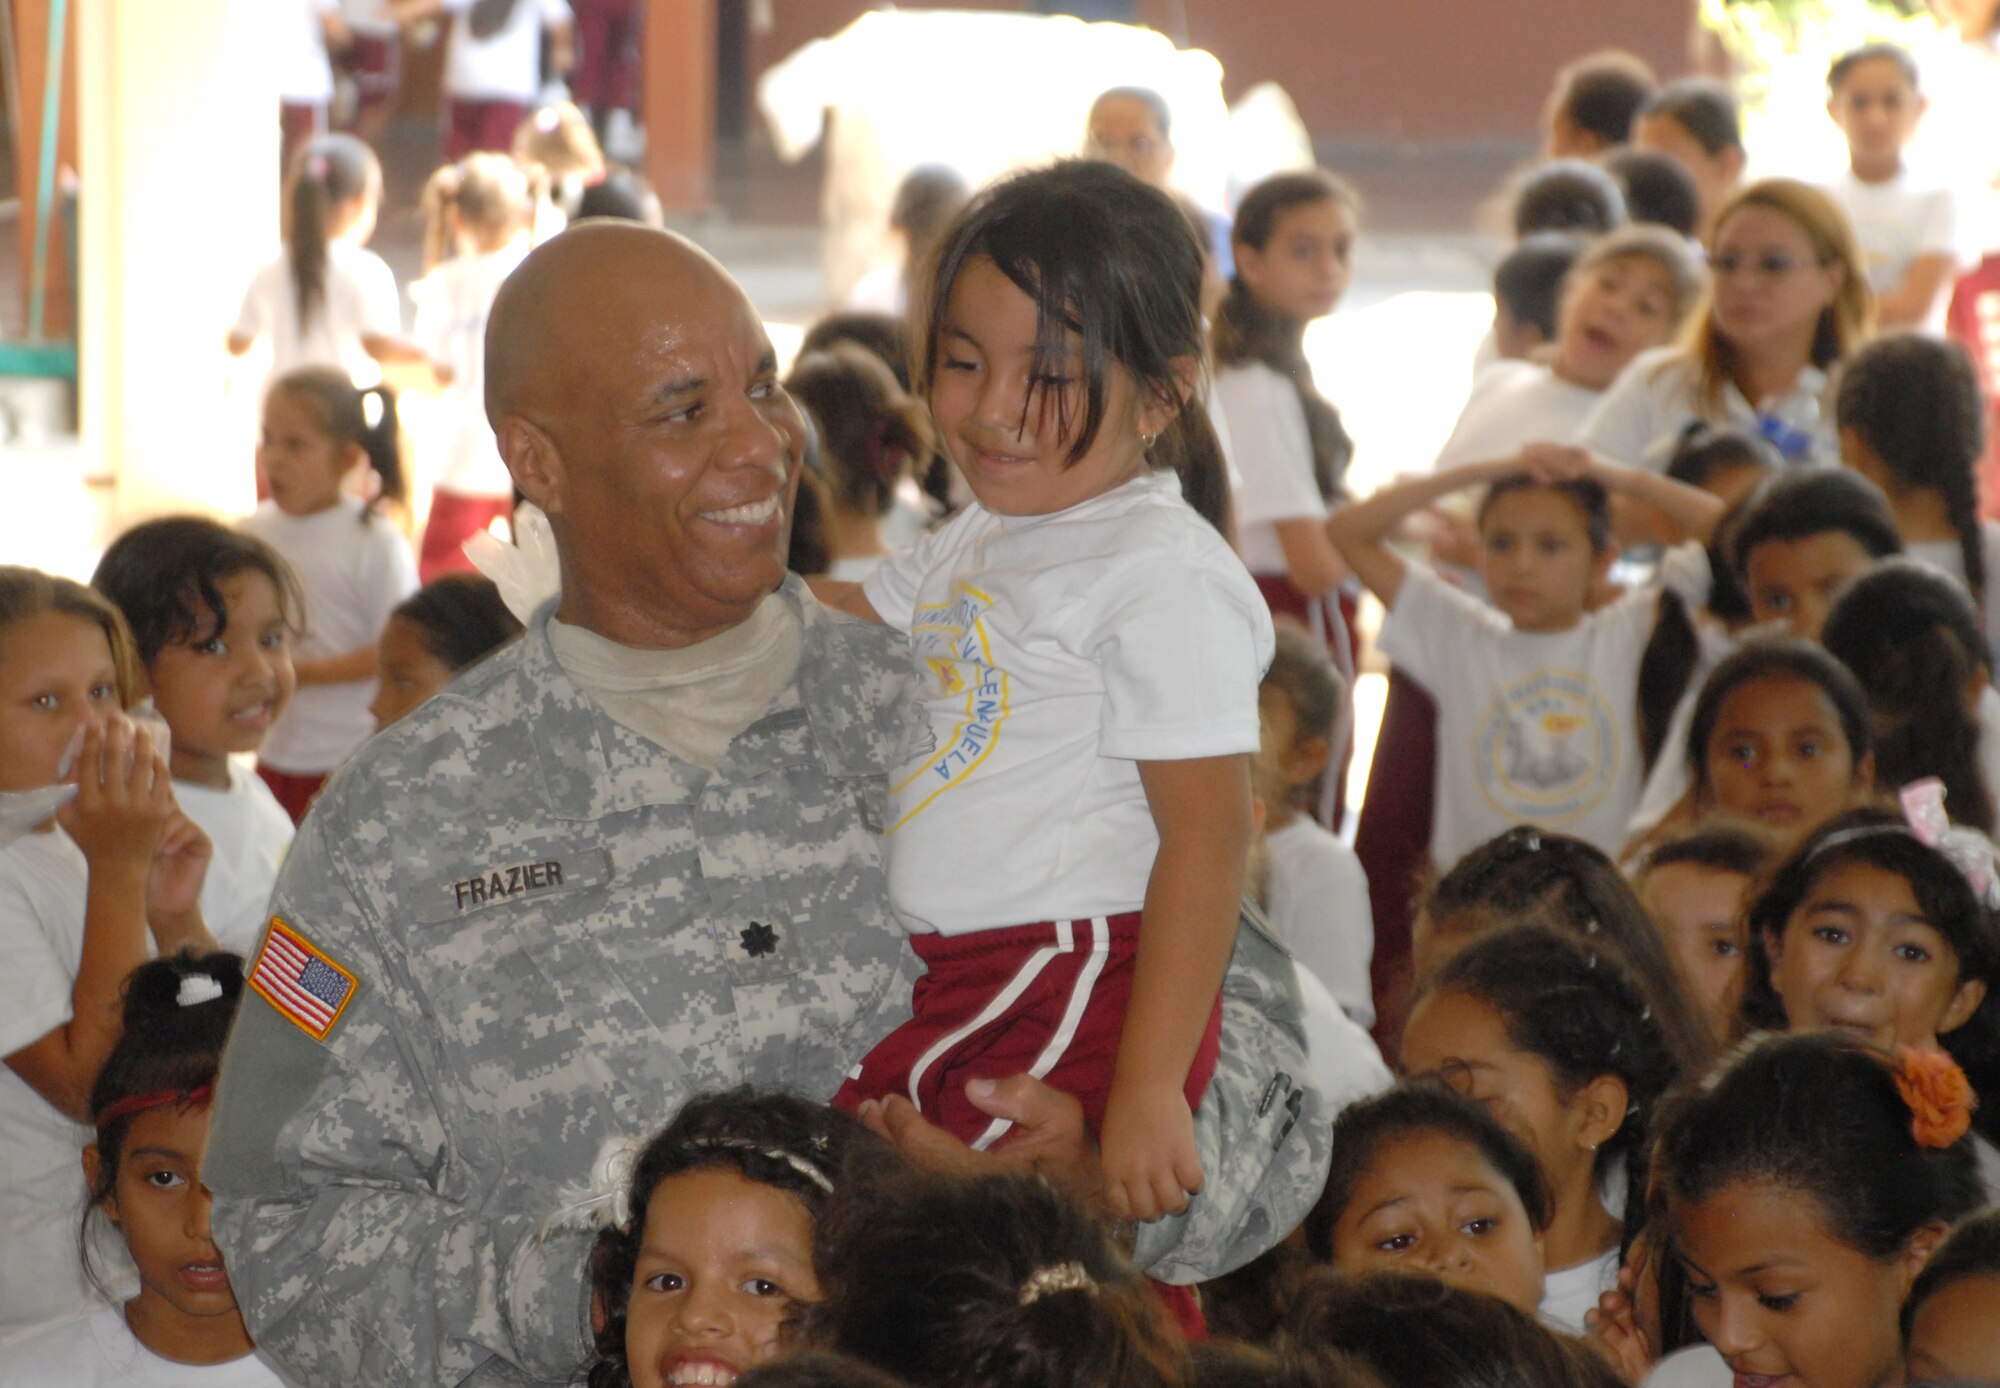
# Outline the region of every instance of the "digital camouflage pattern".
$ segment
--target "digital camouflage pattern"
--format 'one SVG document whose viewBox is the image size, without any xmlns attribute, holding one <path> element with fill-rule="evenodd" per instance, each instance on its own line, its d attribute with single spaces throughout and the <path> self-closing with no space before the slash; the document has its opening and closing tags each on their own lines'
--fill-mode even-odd
<svg viewBox="0 0 2000 1388">
<path fill-rule="evenodd" d="M 830 1096 L 848 1066 L 907 1015 L 915 960 L 887 907 L 880 841 L 888 772 L 905 759 L 913 730 L 902 635 L 823 612 L 794 577 L 786 582 L 806 632 L 798 676 L 708 776 L 612 722 L 568 680 L 549 649 L 545 612 L 524 637 L 366 746 L 329 786 L 289 851 L 273 914 L 359 983 L 323 1042 L 257 994 L 247 994 L 224 1060 L 203 1178 L 215 1193 L 214 1232 L 259 1349 L 297 1385 L 568 1383 L 589 1360 L 587 1233 L 556 1216 L 585 1195 L 593 1163 L 608 1140 L 651 1134 L 694 1092 L 745 1082 Z M 1185 1282 L 1243 1263 L 1298 1223 L 1324 1178 L 1329 1122 L 1309 1084 L 1283 948 L 1246 928 L 1227 982 L 1222 1056 L 1197 1124 L 1208 1184 L 1188 1215 L 1142 1228 L 1137 1255 L 1159 1276 Z"/>
</svg>

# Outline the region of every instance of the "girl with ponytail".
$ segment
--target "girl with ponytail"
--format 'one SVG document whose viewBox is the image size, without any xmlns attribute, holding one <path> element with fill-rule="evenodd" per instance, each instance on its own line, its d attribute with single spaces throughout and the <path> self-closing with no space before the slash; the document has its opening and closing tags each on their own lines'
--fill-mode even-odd
<svg viewBox="0 0 2000 1388">
<path fill-rule="evenodd" d="M 1013 176 L 976 197 L 946 234 L 930 272 L 913 381 L 976 502 L 860 585 L 824 584 L 829 601 L 908 632 L 929 739 L 892 779 L 890 897 L 929 970 L 912 1019 L 865 1057 L 837 1104 L 911 1091 L 932 1120 L 984 1146 L 1007 1129 L 965 1100 L 965 1082 L 1028 1069 L 1078 1097 L 1101 1143 L 1115 1217 L 1147 1219 L 1177 1208 L 1200 1181 L 1192 1114 L 1217 1056 L 1219 987 L 1231 950 L 1253 826 L 1248 766 L 1259 745 L 1258 680 L 1275 644 L 1269 613 L 1235 554 L 1183 499 L 1180 479 L 1159 465 L 1210 428 L 1200 397 L 1202 250 L 1172 199 L 1108 164 L 1075 162 Z"/>
</svg>

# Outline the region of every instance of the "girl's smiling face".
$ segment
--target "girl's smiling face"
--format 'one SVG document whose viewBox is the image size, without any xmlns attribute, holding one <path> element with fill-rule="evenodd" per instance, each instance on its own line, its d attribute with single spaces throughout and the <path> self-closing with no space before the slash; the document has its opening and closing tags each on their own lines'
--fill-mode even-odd
<svg viewBox="0 0 2000 1388">
<path fill-rule="evenodd" d="M 1723 698 L 1705 750 L 1701 790 L 1705 808 L 1756 822 L 1793 842 L 1848 805 L 1855 791 L 1873 777 L 1872 755 L 1855 762 L 1840 716 L 1826 692 L 1808 680 L 1779 675 L 1748 681 Z"/>
<path fill-rule="evenodd" d="M 1900 1381 L 1901 1345 L 1897 1314 L 1922 1258 L 1914 1254 L 1879 1262 L 1832 1234 L 1816 1201 L 1801 1193 L 1763 1180 L 1727 1184 L 1706 1198 L 1674 1212 L 1675 1247 L 1687 1276 L 1696 1326 L 1730 1365 L 1738 1388 L 1875 1388 Z"/>
<path fill-rule="evenodd" d="M 1344 1276 L 1389 1270 L 1429 1274 L 1453 1285 L 1498 1297 L 1533 1315 L 1543 1293 L 1542 1243 L 1513 1185 L 1469 1143 L 1443 1132 L 1414 1132 L 1381 1146 L 1370 1169 L 1355 1182 L 1350 1200 L 1333 1228 L 1333 1263 Z"/>
<path fill-rule="evenodd" d="M 1904 877 L 1867 863 L 1848 862 L 1825 872 L 1814 882 L 1778 936 L 1766 938 L 1773 985 L 1794 1031 L 1832 1030 L 1851 1034 L 1880 1048 L 1934 1043 L 1937 1037 L 1964 1024 L 1985 997 L 1986 985 L 1978 979 L 1961 979 L 1958 957 L 1944 935 L 1927 918 Z"/>
<path fill-rule="evenodd" d="M 784 1191 L 749 1180 L 730 1168 L 707 1168 L 682 1172 L 659 1182 L 648 1202 L 627 1310 L 626 1351 L 634 1388 L 727 1388 L 742 1372 L 777 1357 L 781 1321 L 795 1300 L 813 1301 L 820 1294 L 812 1265 L 812 1216 L 802 1204 Z"/>
</svg>

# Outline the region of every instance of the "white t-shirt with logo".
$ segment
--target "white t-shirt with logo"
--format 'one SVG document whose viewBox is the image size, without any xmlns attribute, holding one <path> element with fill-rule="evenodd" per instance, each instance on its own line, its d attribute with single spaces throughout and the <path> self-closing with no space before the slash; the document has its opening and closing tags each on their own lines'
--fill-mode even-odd
<svg viewBox="0 0 2000 1388">
<path fill-rule="evenodd" d="M 86 1191 L 79 1156 L 91 1133 L 51 1105 L 10 1068 L 0 1066 L 0 1335 L 72 1314 L 89 1294 L 75 1243 Z M 0 850 L 0 1013 L 0 1057 L 11 1056 L 71 1020 L 71 992 L 81 960 L 88 866 L 79 847 L 59 828 L 47 833 L 29 833 Z"/>
<path fill-rule="evenodd" d="M 1566 382 L 1544 363 L 1503 359 L 1480 371 L 1454 429 L 1439 452 L 1435 465 L 1438 471 L 1461 464 L 1507 457 L 1529 443 L 1566 443 L 1573 439 L 1603 392 Z"/>
<path fill-rule="evenodd" d="M 899 769 L 892 784 L 889 881 L 892 904 L 908 930 L 956 935 L 991 928 L 1139 910 L 1159 843 L 1137 764 L 1255 752 L 1259 743 L 1257 687 L 1274 649 L 1269 612 L 1242 564 L 1217 533 L 1184 503 L 1175 475 L 1155 472 L 1053 515 L 1002 517 L 976 504 L 871 575 L 863 589 L 882 619 L 909 634 L 930 748 Z"/>
<path fill-rule="evenodd" d="M 307 324 L 301 325 L 296 287 L 288 257 L 282 253 L 251 276 L 232 333 L 243 338 L 269 337 L 272 348 L 271 380 L 306 366 L 325 366 L 345 371 L 357 386 L 366 388 L 381 381 L 380 367 L 362 345 L 364 337 L 396 337 L 402 332 L 400 298 L 393 273 L 379 255 L 338 240 L 329 244 L 323 297 Z"/>
<path fill-rule="evenodd" d="M 1329 508 L 1317 488 L 1305 411 L 1294 384 L 1278 371 L 1258 361 L 1223 368 L 1213 379 L 1212 400 L 1226 421 L 1234 469 L 1232 500 L 1239 552 L 1250 573 L 1284 576 L 1289 568 L 1275 528 L 1276 522 L 1294 519 L 1324 520 Z"/>
<path fill-rule="evenodd" d="M 393 608 L 418 588 L 417 568 L 409 545 L 396 528 L 381 518 L 362 519 L 362 502 L 345 496 L 335 506 L 308 516 L 290 516 L 268 501 L 242 523 L 242 529 L 271 545 L 294 568 L 305 597 L 305 628 L 295 646 L 295 659 L 322 659 L 376 644 Z M 263 764 L 293 774 L 318 775 L 336 768 L 375 731 L 369 708 L 378 682 L 370 679 L 298 688 L 288 709 L 271 728 L 259 757 Z"/>
<path fill-rule="evenodd" d="M 497 251 L 446 260 L 411 289 L 417 307 L 412 340 L 432 361 L 449 368 L 453 377 L 440 394 L 437 487 L 468 498 L 503 498 L 512 496 L 512 478 L 500 456 L 484 402 L 484 338 L 488 316 L 501 284 L 528 254 L 531 242 L 525 234 Z"/>
<path fill-rule="evenodd" d="M 1315 975 L 1349 1017 L 1364 1028 L 1374 1025 L 1371 968 L 1374 934 L 1368 879 L 1355 852 L 1311 817 L 1300 815 L 1288 824 L 1264 835 L 1267 873 L 1265 896 L 1270 924 L 1301 967 Z"/>
<path fill-rule="evenodd" d="M 497 33 L 483 39 L 473 37 L 470 25 L 473 0 L 447 0 L 446 9 L 456 10 L 445 63 L 443 89 L 450 98 L 469 101 L 508 101 L 532 105 L 541 88 L 540 42 L 542 29 L 569 23 L 573 15 L 566 0 L 515 0 L 505 23 Z"/>
<path fill-rule="evenodd" d="M 1880 183 L 1863 182 L 1848 168 L 1827 189 L 1846 210 L 1856 232 L 1871 288 L 1879 294 L 1897 287 L 1917 258 L 1938 253 L 1952 257 L 1955 267 L 1953 276 L 1976 261 L 1977 255 L 1960 217 L 1958 192 L 1947 185 L 1919 180 L 1905 170 Z M 1944 332 L 1948 293 L 1940 295 L 1920 330 L 1940 337 Z"/>
<path fill-rule="evenodd" d="M 163 1358 L 141 1344 L 128 1327 L 122 1306 L 98 1305 L 84 1315 L 63 1321 L 34 1336 L 0 1348 L 0 1382 L 11 1388 L 283 1388 L 283 1380 L 254 1354 L 215 1365 L 190 1365 Z"/>
<path fill-rule="evenodd" d="M 1671 586 L 1695 606 L 1705 601 L 1710 575 L 1702 547 L 1690 544 L 1667 552 L 1657 584 L 1638 588 L 1561 632 L 1519 632 L 1503 613 L 1452 587 L 1421 565 L 1409 568 L 1379 637 L 1382 653 L 1427 689 L 1438 706 L 1435 817 L 1430 857 L 1441 872 L 1472 848 L 1517 824 L 1531 824 L 1583 839 L 1615 858 L 1640 793 L 1642 768 L 1636 728 L 1639 663 L 1656 623 L 1660 585 Z"/>
<path fill-rule="evenodd" d="M 214 846 L 199 900 L 208 929 L 223 949 L 248 957 L 260 942 L 278 869 L 294 836 L 294 824 L 261 777 L 232 760 L 228 763 L 229 787 L 223 790 L 177 780 L 173 788 L 179 806 L 208 836 Z"/>
</svg>

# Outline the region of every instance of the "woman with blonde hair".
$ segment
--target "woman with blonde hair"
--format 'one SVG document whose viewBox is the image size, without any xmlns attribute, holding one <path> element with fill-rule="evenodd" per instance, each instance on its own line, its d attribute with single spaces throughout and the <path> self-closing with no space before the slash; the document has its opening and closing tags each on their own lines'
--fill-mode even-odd
<svg viewBox="0 0 2000 1388">
<path fill-rule="evenodd" d="M 1642 353 L 1632 361 L 1585 421 L 1578 442 L 1616 461 L 1661 470 L 1690 423 L 1742 428 L 1768 439 L 1789 462 L 1835 464 L 1840 460 L 1832 399 L 1840 367 L 1874 332 L 1874 305 L 1854 232 L 1844 212 L 1826 193 L 1796 180 L 1773 177 L 1740 188 L 1719 210 L 1709 257 L 1711 281 L 1679 344 Z"/>
</svg>

